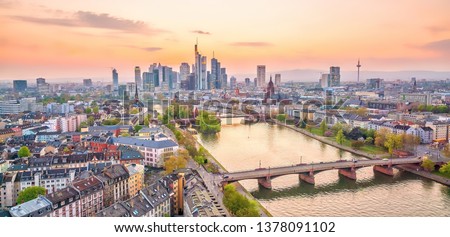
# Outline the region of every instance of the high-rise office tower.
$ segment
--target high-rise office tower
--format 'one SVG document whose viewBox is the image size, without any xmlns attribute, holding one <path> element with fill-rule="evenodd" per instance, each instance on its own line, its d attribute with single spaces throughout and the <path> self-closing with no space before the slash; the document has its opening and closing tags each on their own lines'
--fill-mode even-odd
<svg viewBox="0 0 450 237">
<path fill-rule="evenodd" d="M 202 56 L 201 59 L 200 71 L 201 79 L 201 85 L 200 89 L 203 90 L 209 89 L 207 87 L 207 58 L 206 56 Z"/>
<path fill-rule="evenodd" d="M 280 86 L 281 84 L 281 74 L 275 74 L 275 86 Z"/>
<path fill-rule="evenodd" d="M 257 68 L 257 86 L 260 87 L 264 87 L 265 85 L 266 70 L 266 66 L 264 65 L 258 65 Z"/>
<path fill-rule="evenodd" d="M 222 87 L 222 80 L 220 62 L 214 57 L 214 53 L 213 52 L 213 57 L 211 60 L 211 86 L 217 89 L 221 89 Z"/>
<path fill-rule="evenodd" d="M 246 87 L 249 87 L 251 85 L 250 78 L 245 78 L 245 83 Z"/>
<path fill-rule="evenodd" d="M 83 86 L 86 87 L 92 87 L 93 83 L 92 85 L 92 79 L 83 79 Z"/>
<path fill-rule="evenodd" d="M 187 78 L 190 73 L 190 65 L 187 63 L 181 63 L 180 67 L 179 76 L 180 81 L 184 81 L 188 79 Z"/>
<path fill-rule="evenodd" d="M 201 59 L 203 59 L 202 55 L 199 53 L 198 48 L 198 41 L 195 45 L 195 67 L 194 74 L 196 79 L 195 88 L 197 90 L 201 90 L 207 85 L 204 85 L 206 80 L 206 57 L 205 60 L 205 64 L 204 69 L 205 67 L 204 74 L 205 74 L 203 79 L 203 75 L 202 66 L 203 60 Z"/>
<path fill-rule="evenodd" d="M 118 91 L 119 84 L 118 81 L 118 74 L 116 69 L 114 68 L 113 67 L 112 73 L 113 85 L 113 89 L 114 91 Z"/>
<path fill-rule="evenodd" d="M 14 80 L 13 82 L 13 86 L 14 92 L 22 92 L 26 90 L 27 88 L 27 80 Z"/>
<path fill-rule="evenodd" d="M 257 87 L 258 83 L 258 78 L 254 78 L 254 84 L 253 82 L 254 85 L 252 86 Z"/>
<path fill-rule="evenodd" d="M 143 90 L 146 91 L 154 91 L 154 73 L 152 72 L 143 72 L 143 78 L 142 76 L 143 82 Z"/>
<path fill-rule="evenodd" d="M 226 68 L 220 68 L 221 84 L 221 88 L 223 89 L 227 88 L 228 84 L 228 79 L 226 71 Z"/>
<path fill-rule="evenodd" d="M 320 80 L 320 84 L 321 88 L 325 88 L 329 87 L 330 75 L 330 74 L 323 73 L 321 76 Z"/>
<path fill-rule="evenodd" d="M 139 66 L 136 66 L 135 69 L 135 83 L 138 89 L 141 89 L 142 87 L 141 71 Z"/>
<path fill-rule="evenodd" d="M 236 83 L 237 79 L 233 76 L 231 76 L 230 81 L 230 89 L 235 89 L 236 87 Z"/>
<path fill-rule="evenodd" d="M 336 87 L 340 86 L 340 67 L 339 67 L 334 66 L 330 67 L 330 87 Z"/>
</svg>

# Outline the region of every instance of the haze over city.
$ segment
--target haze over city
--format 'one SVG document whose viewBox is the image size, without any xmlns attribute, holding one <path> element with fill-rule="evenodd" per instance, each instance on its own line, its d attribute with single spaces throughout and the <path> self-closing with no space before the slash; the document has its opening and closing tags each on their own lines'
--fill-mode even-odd
<svg viewBox="0 0 450 237">
<path fill-rule="evenodd" d="M 57 1 L 52 0 L 24 1 L 0 0 L 0 18 L 3 26 L 0 32 L 0 80 L 31 79 L 42 76 L 48 79 L 88 77 L 108 80 L 111 67 L 117 68 L 123 81 L 133 80 L 133 69 L 137 64 L 145 68 L 152 63 L 160 63 L 177 68 L 181 62 L 193 63 L 193 46 L 198 38 L 200 52 L 211 59 L 213 52 L 227 66 L 229 75 L 248 75 L 256 75 L 256 64 L 266 64 L 268 72 L 314 69 L 314 74 L 296 74 L 287 80 L 294 78 L 316 80 L 320 71 L 326 72 L 331 65 L 341 66 L 343 72 L 356 71 L 357 59 L 361 58 L 363 76 L 365 71 L 449 71 L 450 55 L 450 18 L 448 14 L 450 2 L 445 0 L 419 1 L 379 1 L 362 3 L 356 0 L 340 1 L 243 1 L 231 0 L 219 6 L 216 2 L 198 0 L 188 3 L 184 1 L 145 1 L 141 0 L 98 2 Z M 434 74 L 430 72 L 422 75 L 442 79 L 448 78 L 449 73 Z M 352 80 L 351 75 L 346 78 L 344 73 L 343 80 Z M 394 73 L 392 77 L 403 77 Z"/>
</svg>

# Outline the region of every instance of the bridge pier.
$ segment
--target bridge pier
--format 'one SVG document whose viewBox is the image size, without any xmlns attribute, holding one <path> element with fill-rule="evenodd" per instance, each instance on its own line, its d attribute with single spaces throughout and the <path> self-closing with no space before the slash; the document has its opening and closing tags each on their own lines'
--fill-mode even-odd
<svg viewBox="0 0 450 237">
<path fill-rule="evenodd" d="M 264 178 L 258 178 L 258 183 L 265 188 L 270 189 L 272 189 L 271 181 L 270 176 L 268 176 Z"/>
<path fill-rule="evenodd" d="M 390 176 L 394 176 L 394 173 L 393 168 L 389 165 L 390 166 L 376 165 L 374 167 L 373 165 L 373 170 L 380 173 Z"/>
<path fill-rule="evenodd" d="M 338 173 L 350 179 L 355 180 L 357 179 L 356 175 L 356 171 L 354 167 L 350 167 L 352 168 L 345 168 L 339 169 Z"/>
<path fill-rule="evenodd" d="M 299 174 L 299 178 L 300 180 L 313 185 L 315 184 L 315 180 L 314 173 L 313 171 L 310 171 L 309 174 Z"/>
</svg>

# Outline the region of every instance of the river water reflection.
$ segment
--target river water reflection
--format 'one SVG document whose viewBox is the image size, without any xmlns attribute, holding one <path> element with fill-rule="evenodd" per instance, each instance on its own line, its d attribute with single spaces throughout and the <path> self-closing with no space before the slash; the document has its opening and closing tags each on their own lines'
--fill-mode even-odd
<svg viewBox="0 0 450 237">
<path fill-rule="evenodd" d="M 373 172 L 372 168 L 368 167 L 357 170 L 357 182 L 339 176 L 337 171 L 327 171 L 316 174 L 316 186 L 299 182 L 297 175 L 282 176 L 272 180 L 273 189 L 269 190 L 259 187 L 256 180 L 249 180 L 241 181 L 242 185 L 248 190 L 275 216 L 450 216 L 450 188 L 405 172 L 396 171 L 394 178 Z M 258 168 L 260 164 L 263 168 L 313 162 L 332 161 L 343 159 L 361 158 L 319 142 L 304 135 L 284 127 L 262 123 L 251 125 L 243 125 L 239 124 L 240 119 L 233 119 L 233 124 L 223 125 L 220 134 L 207 136 L 199 135 L 199 140 L 227 170 L 234 171 Z"/>
</svg>

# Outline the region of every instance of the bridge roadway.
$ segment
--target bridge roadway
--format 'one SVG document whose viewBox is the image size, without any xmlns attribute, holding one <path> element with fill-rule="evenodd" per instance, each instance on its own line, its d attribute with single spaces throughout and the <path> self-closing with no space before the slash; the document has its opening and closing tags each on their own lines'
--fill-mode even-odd
<svg viewBox="0 0 450 237">
<path fill-rule="evenodd" d="M 242 180 L 253 179 L 258 179 L 259 184 L 267 188 L 271 188 L 271 179 L 281 176 L 293 174 L 299 174 L 299 178 L 305 182 L 313 184 L 315 183 L 314 174 L 323 171 L 337 169 L 339 173 L 351 179 L 356 180 L 356 169 L 364 167 L 373 166 L 374 170 L 385 174 L 393 176 L 393 172 L 392 167 L 396 165 L 413 164 L 421 163 L 421 157 L 415 157 L 413 158 L 379 159 L 373 160 L 342 161 L 326 162 L 307 164 L 301 164 L 282 167 L 271 167 L 252 170 L 233 172 L 223 174 L 222 179 L 222 183 L 225 184 Z"/>
</svg>

